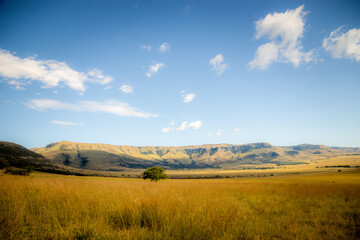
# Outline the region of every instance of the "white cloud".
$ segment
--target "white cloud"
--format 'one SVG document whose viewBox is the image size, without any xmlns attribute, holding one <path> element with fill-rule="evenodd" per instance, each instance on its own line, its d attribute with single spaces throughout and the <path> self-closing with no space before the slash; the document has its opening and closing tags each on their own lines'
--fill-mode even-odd
<svg viewBox="0 0 360 240">
<path fill-rule="evenodd" d="M 297 67 L 304 62 L 312 61 L 313 51 L 305 52 L 302 51 L 302 45 L 300 40 L 303 36 L 305 23 L 304 18 L 307 13 L 304 10 L 304 5 L 302 5 L 293 10 L 288 10 L 283 13 L 277 13 L 269 14 L 263 19 L 256 22 L 256 40 L 265 37 L 271 40 L 271 41 L 258 47 L 255 57 L 249 64 L 249 69 L 257 68 L 261 70 L 267 69 L 269 65 L 275 62 L 290 63 Z"/>
<path fill-rule="evenodd" d="M 187 129 L 193 129 L 197 130 L 201 128 L 202 124 L 202 121 L 198 120 L 199 121 L 190 122 L 184 121 L 180 126 L 176 128 L 174 127 L 175 123 L 176 122 L 172 121 L 170 122 L 170 126 L 162 129 L 162 132 L 165 133 L 172 131 L 183 131 Z"/>
<path fill-rule="evenodd" d="M 55 89 L 54 94 L 57 94 L 58 92 L 58 90 L 56 90 Z"/>
<path fill-rule="evenodd" d="M 172 131 L 173 128 L 169 127 L 165 128 L 164 129 L 163 127 L 162 132 L 165 133 Z"/>
<path fill-rule="evenodd" d="M 352 29 L 345 33 L 341 31 L 343 27 L 342 26 L 331 32 L 329 37 L 323 40 L 323 48 L 331 53 L 332 57 L 337 59 L 342 58 L 346 58 L 354 60 L 358 62 L 360 61 L 360 29 Z"/>
<path fill-rule="evenodd" d="M 94 112 L 92 113 L 100 112 L 113 114 L 119 116 L 131 116 L 143 118 L 156 117 L 159 115 L 155 114 L 142 112 L 130 106 L 126 103 L 115 100 L 108 100 L 103 102 L 91 101 L 80 101 L 75 104 L 67 103 L 49 99 L 30 99 L 25 105 L 32 109 L 39 111 L 50 110 L 64 110 L 78 112 Z"/>
<path fill-rule="evenodd" d="M 104 87 L 104 90 L 108 90 L 112 88 L 113 87 L 109 85 L 109 86 Z"/>
<path fill-rule="evenodd" d="M 67 126 L 76 126 L 77 124 L 77 123 L 69 121 L 62 121 L 54 120 L 50 122 L 53 124 L 55 124 Z"/>
<path fill-rule="evenodd" d="M 169 44 L 166 42 L 164 42 L 158 49 L 158 51 L 164 53 L 170 50 L 170 44 Z"/>
<path fill-rule="evenodd" d="M 25 89 L 26 84 L 25 83 L 14 80 L 11 80 L 7 82 L 9 85 L 14 86 L 15 89 L 20 90 L 25 90 L 26 88 Z"/>
<path fill-rule="evenodd" d="M 240 129 L 239 128 L 235 128 L 234 131 L 235 134 L 239 134 L 240 133 Z"/>
<path fill-rule="evenodd" d="M 210 65 L 212 66 L 213 70 L 215 70 L 218 76 L 222 74 L 228 67 L 228 64 L 224 63 L 224 58 L 222 54 L 217 54 L 215 57 L 209 60 Z"/>
<path fill-rule="evenodd" d="M 92 69 L 94 70 L 89 71 L 87 75 L 88 77 L 87 81 L 89 81 L 93 83 L 98 83 L 103 85 L 106 84 L 110 83 L 113 79 L 111 76 L 103 75 L 102 71 L 98 69 Z"/>
<path fill-rule="evenodd" d="M 129 93 L 133 92 L 133 87 L 131 85 L 127 85 L 125 84 L 123 85 L 118 89 L 124 93 Z"/>
<path fill-rule="evenodd" d="M 151 77 L 158 72 L 160 68 L 164 67 L 166 65 L 163 63 L 157 63 L 155 64 L 150 66 L 148 72 L 147 71 L 146 75 L 149 79 Z"/>
<path fill-rule="evenodd" d="M 193 101 L 196 96 L 196 94 L 194 93 L 187 93 L 189 94 L 184 94 L 182 95 L 184 100 L 183 101 L 184 103 L 188 103 L 192 101 Z"/>
<path fill-rule="evenodd" d="M 176 130 L 181 131 L 191 128 L 196 130 L 200 129 L 200 128 L 202 125 L 202 121 L 198 120 L 199 121 L 190 122 L 190 123 L 186 121 L 183 122 L 180 126 L 181 127 L 176 128 Z"/>
<path fill-rule="evenodd" d="M 107 75 L 103 75 L 100 69 L 93 69 L 87 73 L 75 71 L 65 63 L 54 60 L 37 60 L 33 57 L 21 58 L 17 57 L 8 51 L 0 49 L 0 76 L 8 80 L 9 85 L 13 85 L 17 81 L 19 88 L 26 83 L 33 81 L 39 81 L 43 84 L 42 88 L 51 88 L 56 87 L 62 83 L 71 88 L 78 91 L 82 92 L 86 91 L 85 82 L 104 84 L 106 84 L 112 81 L 112 77 Z"/>
<path fill-rule="evenodd" d="M 152 46 L 146 45 L 141 45 L 141 49 L 145 49 L 150 52 L 152 50 Z"/>
<path fill-rule="evenodd" d="M 222 129 L 218 129 L 216 133 L 217 136 L 219 136 L 223 134 L 223 130 Z"/>
</svg>

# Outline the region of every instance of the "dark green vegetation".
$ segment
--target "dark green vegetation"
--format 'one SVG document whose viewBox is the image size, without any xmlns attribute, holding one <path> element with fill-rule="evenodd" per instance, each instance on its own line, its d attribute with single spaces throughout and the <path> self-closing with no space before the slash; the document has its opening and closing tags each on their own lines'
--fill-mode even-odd
<svg viewBox="0 0 360 240">
<path fill-rule="evenodd" d="M 166 169 L 203 169 L 207 168 L 220 169 L 248 169 L 256 166 L 269 169 L 281 166 L 307 164 L 313 162 L 317 159 L 322 159 L 342 155 L 360 153 L 360 148 L 336 148 L 319 145 L 304 144 L 295 146 L 285 147 L 277 147 L 267 143 L 258 143 L 238 145 L 224 144 L 214 144 L 194 146 L 172 147 L 156 147 L 146 146 L 140 147 L 126 146 L 124 145 L 120 146 L 105 144 L 78 143 L 62 141 L 50 144 L 43 148 L 36 148 L 32 150 L 50 159 L 56 163 L 76 168 L 107 171 L 125 171 L 128 169 L 145 169 L 152 166 L 160 166 Z"/>
<path fill-rule="evenodd" d="M 31 171 L 32 173 L 32 168 L 29 168 L 29 167 L 22 169 L 24 168 L 17 168 L 10 167 L 6 168 L 6 169 L 4 173 L 6 174 L 17 175 L 27 176 L 30 175 Z"/>
<path fill-rule="evenodd" d="M 164 173 L 166 171 L 163 168 L 159 167 L 152 167 L 150 168 L 149 168 L 145 171 L 142 173 L 142 177 L 144 180 L 149 179 L 156 182 L 159 180 L 166 179 L 169 177 Z"/>
</svg>

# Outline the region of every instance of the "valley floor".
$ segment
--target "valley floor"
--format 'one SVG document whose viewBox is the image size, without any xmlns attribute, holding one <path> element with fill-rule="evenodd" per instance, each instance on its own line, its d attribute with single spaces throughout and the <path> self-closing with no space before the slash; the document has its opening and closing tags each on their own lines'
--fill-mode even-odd
<svg viewBox="0 0 360 240">
<path fill-rule="evenodd" d="M 193 179 L 169 179 L 155 183 L 138 179 L 63 176 L 54 174 L 32 173 L 29 177 L 0 175 L 0 239 L 360 239 L 360 170 L 344 170 L 340 172 L 333 170 L 325 172 L 254 178 Z"/>
</svg>

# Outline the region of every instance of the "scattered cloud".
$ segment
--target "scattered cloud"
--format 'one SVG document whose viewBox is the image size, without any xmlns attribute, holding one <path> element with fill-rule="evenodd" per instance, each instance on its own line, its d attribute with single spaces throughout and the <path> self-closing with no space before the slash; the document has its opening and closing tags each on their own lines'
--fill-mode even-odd
<svg viewBox="0 0 360 240">
<path fill-rule="evenodd" d="M 104 90 L 108 90 L 112 88 L 113 87 L 109 85 L 109 86 L 104 87 Z"/>
<path fill-rule="evenodd" d="M 129 93 L 133 92 L 133 87 L 131 85 L 127 85 L 125 84 L 123 85 L 118 89 L 124 93 Z"/>
<path fill-rule="evenodd" d="M 202 125 L 202 121 L 198 120 L 199 121 L 189 122 L 185 121 L 177 128 L 176 129 L 176 130 L 181 131 L 191 128 L 196 130 L 200 129 L 200 128 Z"/>
<path fill-rule="evenodd" d="M 224 63 L 224 58 L 222 54 L 217 54 L 215 57 L 209 60 L 209 64 L 212 66 L 213 70 L 215 70 L 218 76 L 220 75 L 229 67 L 228 64 Z"/>
<path fill-rule="evenodd" d="M 176 122 L 172 121 L 170 122 L 170 126 L 162 129 L 162 132 L 165 133 L 172 131 L 183 131 L 187 129 L 193 129 L 197 130 L 201 128 L 202 124 L 202 121 L 198 120 L 199 121 L 190 122 L 186 121 L 182 122 L 182 124 L 178 127 L 176 128 L 174 127 L 175 123 Z"/>
<path fill-rule="evenodd" d="M 331 32 L 329 37 L 325 38 L 323 41 L 323 48 L 331 53 L 332 57 L 337 59 L 342 58 L 346 58 L 360 62 L 360 29 L 352 29 L 346 32 L 347 33 L 342 32 L 343 26 L 342 26 Z"/>
<path fill-rule="evenodd" d="M 217 136 L 219 136 L 223 134 L 223 130 L 222 129 L 218 129 L 216 133 Z"/>
<path fill-rule="evenodd" d="M 149 79 L 151 77 L 158 72 L 160 68 L 164 67 L 166 65 L 163 63 L 157 63 L 155 64 L 150 66 L 148 72 L 147 71 L 146 75 Z"/>
<path fill-rule="evenodd" d="M 69 121 L 62 121 L 54 120 L 50 122 L 53 124 L 68 126 L 74 126 L 78 125 L 77 123 Z"/>
<path fill-rule="evenodd" d="M 304 11 L 304 5 L 302 5 L 293 10 L 288 10 L 282 13 L 270 13 L 263 19 L 256 22 L 256 39 L 267 37 L 271 41 L 258 47 L 255 57 L 249 64 L 249 69 L 257 68 L 261 70 L 267 69 L 269 65 L 275 62 L 290 63 L 297 67 L 302 63 L 311 61 L 313 56 L 313 51 L 303 52 L 302 48 L 301 39 L 303 36 L 305 23 L 304 19 L 307 12 Z"/>
<path fill-rule="evenodd" d="M 144 118 L 155 117 L 159 116 L 156 114 L 148 113 L 140 111 L 130 106 L 126 103 L 115 100 L 108 100 L 103 102 L 91 101 L 80 101 L 74 104 L 59 101 L 50 99 L 30 99 L 25 105 L 30 108 L 34 110 L 40 111 L 49 110 L 62 110 L 78 112 L 108 113 L 113 114 L 119 116 L 130 116 Z"/>
<path fill-rule="evenodd" d="M 235 128 L 234 131 L 235 134 L 239 134 L 240 133 L 240 129 L 239 128 Z"/>
<path fill-rule="evenodd" d="M 13 85 L 18 89 L 24 88 L 24 86 L 32 81 L 39 81 L 43 84 L 42 88 L 51 88 L 56 87 L 61 84 L 64 84 L 74 90 L 82 92 L 86 91 L 85 82 L 102 84 L 106 84 L 112 81 L 112 77 L 107 75 L 103 75 L 101 70 L 97 69 L 93 69 L 87 73 L 77 71 L 69 67 L 65 62 L 61 62 L 54 60 L 36 60 L 35 57 L 19 58 L 12 53 L 6 50 L 0 49 L 0 76 L 8 80 L 8 84 Z"/>
<path fill-rule="evenodd" d="M 169 44 L 166 42 L 164 42 L 158 49 L 158 51 L 164 53 L 169 51 L 170 49 L 170 44 Z"/>
<path fill-rule="evenodd" d="M 152 46 L 148 45 L 141 45 L 141 49 L 144 49 L 148 51 L 149 52 L 151 52 L 152 48 Z"/>
<path fill-rule="evenodd" d="M 194 93 L 187 93 L 187 95 L 183 89 L 180 93 L 182 94 L 183 100 L 184 103 L 188 103 L 192 101 L 193 101 L 196 96 L 196 94 Z"/>
<path fill-rule="evenodd" d="M 26 88 L 25 89 L 26 84 L 25 83 L 14 80 L 9 80 L 11 81 L 6 82 L 14 88 L 18 90 L 25 90 Z"/>
<path fill-rule="evenodd" d="M 58 92 L 58 90 L 56 90 L 55 89 L 54 94 L 57 94 Z"/>
<path fill-rule="evenodd" d="M 163 127 L 162 132 L 165 133 L 169 132 L 173 130 L 173 128 L 169 127 L 165 128 L 164 129 Z"/>
</svg>

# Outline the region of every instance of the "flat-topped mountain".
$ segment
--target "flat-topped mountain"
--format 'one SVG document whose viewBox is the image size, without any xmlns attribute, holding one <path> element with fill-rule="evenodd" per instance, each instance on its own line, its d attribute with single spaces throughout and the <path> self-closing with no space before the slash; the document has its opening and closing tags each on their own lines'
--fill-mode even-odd
<svg viewBox="0 0 360 240">
<path fill-rule="evenodd" d="M 38 148 L 30 149 L 58 163 L 73 167 L 80 168 L 98 170 L 111 170 L 115 171 L 127 168 L 144 168 L 156 165 L 170 169 L 189 168 L 238 168 L 249 165 L 269 164 L 274 166 L 279 165 L 285 165 L 304 164 L 314 157 L 320 154 L 347 152 L 356 152 L 360 150 L 355 148 L 337 149 L 321 145 L 311 145 L 307 144 L 288 147 L 275 147 L 268 143 L 255 143 L 238 145 L 224 144 L 214 144 L 176 147 L 162 147 L 144 146 L 140 147 L 121 145 L 120 146 L 107 144 L 89 143 L 79 143 L 64 141 L 52 143 L 43 148 Z"/>
</svg>

